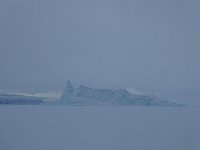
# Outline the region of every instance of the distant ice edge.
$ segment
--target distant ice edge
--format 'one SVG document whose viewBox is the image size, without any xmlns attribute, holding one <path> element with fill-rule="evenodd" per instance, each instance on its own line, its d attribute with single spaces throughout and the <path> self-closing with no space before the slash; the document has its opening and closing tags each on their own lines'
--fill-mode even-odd
<svg viewBox="0 0 200 150">
<path fill-rule="evenodd" d="M 50 98 L 46 97 L 28 96 L 26 95 L 16 94 L 0 93 L 0 105 L 59 105 L 80 106 L 149 106 L 170 107 L 182 107 L 187 105 L 185 105 L 176 103 L 157 97 L 153 95 L 149 95 L 138 93 L 134 93 L 130 92 L 126 89 L 96 89 L 84 86 L 85 85 L 81 85 L 75 89 L 72 83 L 68 80 L 64 90 L 60 98 L 55 99 L 51 100 Z"/>
</svg>

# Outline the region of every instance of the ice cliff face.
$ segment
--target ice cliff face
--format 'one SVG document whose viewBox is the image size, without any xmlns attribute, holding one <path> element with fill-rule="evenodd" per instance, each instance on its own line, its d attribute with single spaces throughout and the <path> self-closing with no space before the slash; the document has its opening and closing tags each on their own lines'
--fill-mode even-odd
<svg viewBox="0 0 200 150">
<path fill-rule="evenodd" d="M 88 87 L 82 85 L 77 88 L 73 88 L 73 86 L 70 81 L 68 81 L 64 91 L 58 103 L 60 104 L 79 105 L 131 105 L 150 106 L 182 106 L 182 105 L 167 101 L 168 100 L 163 100 L 154 96 L 145 95 L 137 94 L 132 94 L 125 89 L 114 90 L 106 89 L 95 89 Z"/>
</svg>

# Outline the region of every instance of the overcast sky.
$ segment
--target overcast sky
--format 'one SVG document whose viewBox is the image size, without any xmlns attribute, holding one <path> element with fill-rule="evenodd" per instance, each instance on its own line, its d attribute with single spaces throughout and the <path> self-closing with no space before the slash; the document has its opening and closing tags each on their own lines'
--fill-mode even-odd
<svg viewBox="0 0 200 150">
<path fill-rule="evenodd" d="M 67 79 L 71 79 L 74 84 L 83 84 L 95 87 L 122 87 L 135 86 L 149 88 L 169 88 L 173 89 L 183 88 L 200 89 L 200 1 L 198 0 L 0 0 L 0 88 L 23 89 L 63 89 Z"/>
</svg>

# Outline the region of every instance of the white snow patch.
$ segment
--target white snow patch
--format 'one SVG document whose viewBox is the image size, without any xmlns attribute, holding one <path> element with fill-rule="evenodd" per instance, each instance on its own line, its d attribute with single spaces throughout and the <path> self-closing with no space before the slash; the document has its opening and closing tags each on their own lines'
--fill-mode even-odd
<svg viewBox="0 0 200 150">
<path fill-rule="evenodd" d="M 127 91 L 134 95 L 144 95 L 144 93 L 140 91 L 133 87 L 130 87 L 126 88 Z"/>
</svg>

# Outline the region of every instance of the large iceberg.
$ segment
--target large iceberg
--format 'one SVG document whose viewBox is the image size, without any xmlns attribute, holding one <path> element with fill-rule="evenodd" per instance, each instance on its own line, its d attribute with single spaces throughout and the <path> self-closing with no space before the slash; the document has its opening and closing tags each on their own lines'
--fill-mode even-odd
<svg viewBox="0 0 200 150">
<path fill-rule="evenodd" d="M 115 90 L 109 89 L 96 89 L 88 87 L 81 85 L 77 88 L 74 88 L 71 82 L 69 81 L 68 80 L 64 91 L 62 95 L 58 101 L 59 104 L 74 105 L 129 105 L 148 106 L 183 106 L 183 105 L 171 102 L 167 100 L 162 99 L 152 95 L 138 94 L 133 94 L 128 91 L 129 90 L 123 89 L 119 89 Z"/>
</svg>

